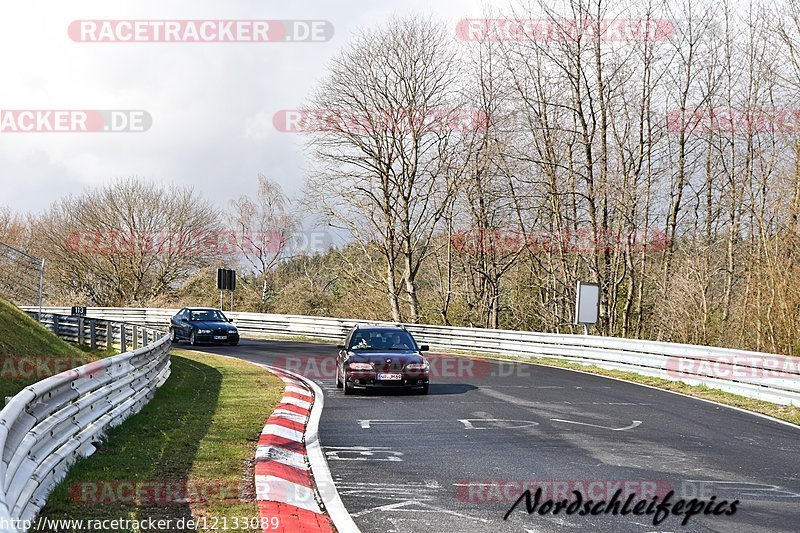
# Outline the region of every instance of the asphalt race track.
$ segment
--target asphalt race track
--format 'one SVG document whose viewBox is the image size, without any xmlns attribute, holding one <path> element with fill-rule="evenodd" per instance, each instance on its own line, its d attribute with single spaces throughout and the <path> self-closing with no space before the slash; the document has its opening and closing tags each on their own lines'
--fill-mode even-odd
<svg viewBox="0 0 800 533">
<path fill-rule="evenodd" d="M 393 394 L 344 396 L 334 385 L 335 346 L 321 344 L 243 339 L 238 347 L 198 347 L 202 350 L 294 370 L 315 380 L 326 393 L 320 429 L 321 441 L 343 502 L 363 532 L 578 531 L 706 531 L 745 532 L 800 531 L 800 429 L 732 409 L 628 383 L 554 368 L 507 362 L 489 362 L 457 357 L 433 356 L 430 395 Z M 684 527 L 675 515 L 654 526 L 652 515 L 601 515 L 527 514 L 523 501 L 505 522 L 502 517 L 527 486 L 544 487 L 542 501 L 579 490 L 585 499 L 608 500 L 622 486 L 636 495 L 633 503 L 674 491 L 675 499 L 740 500 L 734 516 L 694 515 Z"/>
</svg>

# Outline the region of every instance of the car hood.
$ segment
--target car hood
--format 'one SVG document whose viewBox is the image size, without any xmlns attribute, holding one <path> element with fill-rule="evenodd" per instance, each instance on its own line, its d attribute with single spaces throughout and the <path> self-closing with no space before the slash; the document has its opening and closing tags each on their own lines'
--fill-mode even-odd
<svg viewBox="0 0 800 533">
<path fill-rule="evenodd" d="M 421 363 L 425 360 L 419 353 L 411 351 L 388 351 L 367 350 L 363 351 L 349 351 L 348 362 L 359 362 L 386 363 L 387 359 L 391 359 L 391 363 L 401 365 L 412 363 Z"/>
<path fill-rule="evenodd" d="M 231 331 L 237 329 L 233 325 L 227 322 L 217 321 L 194 321 L 190 322 L 191 326 L 197 329 L 223 329 Z"/>
</svg>

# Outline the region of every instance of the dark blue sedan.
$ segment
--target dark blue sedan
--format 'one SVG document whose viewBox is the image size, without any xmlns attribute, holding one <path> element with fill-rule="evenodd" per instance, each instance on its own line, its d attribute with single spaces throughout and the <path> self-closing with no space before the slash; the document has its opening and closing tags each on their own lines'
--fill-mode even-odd
<svg viewBox="0 0 800 533">
<path fill-rule="evenodd" d="M 220 310 L 211 308 L 186 308 L 181 310 L 171 318 L 170 335 L 173 342 L 188 341 L 192 346 L 203 343 L 237 345 L 239 341 L 239 334 L 237 329 L 231 322 Z"/>
</svg>

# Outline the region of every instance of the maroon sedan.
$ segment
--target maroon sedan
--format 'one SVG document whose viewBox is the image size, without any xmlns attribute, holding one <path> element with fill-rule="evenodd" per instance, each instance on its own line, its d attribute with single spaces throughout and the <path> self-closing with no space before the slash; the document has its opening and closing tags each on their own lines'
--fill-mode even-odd
<svg viewBox="0 0 800 533">
<path fill-rule="evenodd" d="M 337 387 L 343 388 L 346 395 L 353 394 L 356 390 L 377 389 L 406 389 L 413 390 L 421 394 L 427 394 L 429 389 L 429 364 L 420 353 L 429 349 L 427 345 L 419 346 L 408 331 L 402 327 L 372 326 L 355 326 L 348 335 L 345 344 L 338 346 L 339 352 L 337 359 L 336 376 Z"/>
</svg>

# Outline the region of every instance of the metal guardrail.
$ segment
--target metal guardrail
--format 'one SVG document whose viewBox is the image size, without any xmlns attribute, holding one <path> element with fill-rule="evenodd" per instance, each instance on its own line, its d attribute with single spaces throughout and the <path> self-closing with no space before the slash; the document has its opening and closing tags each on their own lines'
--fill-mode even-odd
<svg viewBox="0 0 800 533">
<path fill-rule="evenodd" d="M 443 326 L 406 324 L 407 329 L 421 342 L 437 349 L 528 357 L 545 357 L 683 382 L 693 385 L 703 385 L 748 397 L 785 405 L 800 405 L 800 357 L 696 345 L 585 335 L 556 334 Z M 284 337 L 301 336 L 340 341 L 354 324 L 376 324 L 369 321 L 321 317 L 232 312 L 226 314 L 235 322 L 241 333 Z M 164 327 L 178 309 L 128 308 L 89 308 L 90 316 Z M 47 308 L 54 312 L 65 312 L 68 308 Z"/>
<path fill-rule="evenodd" d="M 62 316 L 49 312 L 38 317 L 38 308 L 28 308 L 28 312 L 61 338 L 93 346 L 120 346 L 124 353 L 103 359 L 60 373 L 28 386 L 8 401 L 0 416 L 0 532 L 17 533 L 24 530 L 23 522 L 33 520 L 44 504 L 48 495 L 78 457 L 91 455 L 107 429 L 116 426 L 146 405 L 170 374 L 170 340 L 165 330 L 108 321 Z"/>
</svg>

